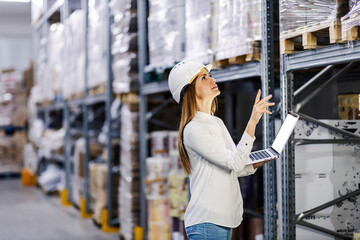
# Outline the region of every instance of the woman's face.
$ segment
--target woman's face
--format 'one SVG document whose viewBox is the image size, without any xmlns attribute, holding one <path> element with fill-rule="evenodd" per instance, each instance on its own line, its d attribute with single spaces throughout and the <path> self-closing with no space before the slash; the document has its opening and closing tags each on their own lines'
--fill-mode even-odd
<svg viewBox="0 0 360 240">
<path fill-rule="evenodd" d="M 202 70 L 199 74 L 197 78 L 196 77 L 195 86 L 196 95 L 200 100 L 208 99 L 212 101 L 214 98 L 220 94 L 220 90 L 219 90 L 215 79 L 211 77 L 211 76 L 207 70 Z"/>
</svg>

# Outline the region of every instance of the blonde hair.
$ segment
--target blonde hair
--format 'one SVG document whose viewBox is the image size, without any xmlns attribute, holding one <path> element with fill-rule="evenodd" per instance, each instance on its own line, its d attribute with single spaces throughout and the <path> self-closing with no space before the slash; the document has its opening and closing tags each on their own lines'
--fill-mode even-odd
<svg viewBox="0 0 360 240">
<path fill-rule="evenodd" d="M 195 84 L 196 80 L 193 83 L 186 87 L 183 98 L 182 103 L 182 109 L 181 118 L 179 126 L 179 142 L 178 147 L 179 149 L 180 159 L 184 168 L 185 173 L 188 175 L 191 173 L 191 169 L 192 169 L 190 161 L 184 145 L 183 142 L 183 134 L 185 126 L 194 118 L 198 110 L 198 108 L 196 98 Z M 214 99 L 211 106 L 211 112 L 214 114 L 216 111 L 217 105 L 217 101 L 215 97 Z"/>
</svg>

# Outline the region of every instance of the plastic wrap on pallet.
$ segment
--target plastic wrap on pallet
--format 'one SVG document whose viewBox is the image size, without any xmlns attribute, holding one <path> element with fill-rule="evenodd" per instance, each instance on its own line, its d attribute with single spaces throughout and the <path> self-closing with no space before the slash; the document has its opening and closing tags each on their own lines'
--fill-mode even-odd
<svg viewBox="0 0 360 240">
<path fill-rule="evenodd" d="M 24 160 L 24 168 L 26 168 L 31 174 L 35 174 L 37 169 L 37 162 L 38 158 L 36 153 L 34 149 L 34 147 L 31 143 L 27 143 L 24 148 L 23 150 Z"/>
<path fill-rule="evenodd" d="M 115 16 L 131 10 L 136 10 L 137 8 L 137 0 L 111 0 L 109 4 L 109 6 L 111 10 L 113 15 Z"/>
<path fill-rule="evenodd" d="M 168 0 L 164 1 L 158 0 L 149 0 L 148 34 L 150 67 L 161 67 L 165 68 L 172 67 L 177 62 L 183 59 L 185 55 L 185 1 L 183 0 L 172 1 Z"/>
<path fill-rule="evenodd" d="M 137 34 L 135 33 L 120 33 L 114 37 L 114 41 L 112 47 L 112 51 L 111 51 L 113 55 L 118 54 L 123 54 L 129 52 L 137 52 Z"/>
<path fill-rule="evenodd" d="M 127 11 L 126 11 L 122 13 L 114 13 L 114 22 L 111 26 L 111 30 L 113 35 L 116 36 L 117 34 L 124 33 L 136 33 L 137 31 L 137 14 L 133 12 Z"/>
<path fill-rule="evenodd" d="M 113 59 L 113 72 L 114 76 L 113 87 L 113 91 L 116 93 L 124 93 L 129 92 L 137 89 L 138 81 L 138 62 L 137 54 L 129 52 L 124 54 L 115 55 Z"/>
<path fill-rule="evenodd" d="M 88 85 L 90 88 L 98 85 L 107 81 L 107 52 L 107 30 L 106 25 L 108 20 L 107 13 L 107 1 L 103 0 L 89 0 L 89 5 L 88 19 L 89 23 L 88 28 L 88 61 Z"/>
<path fill-rule="evenodd" d="M 338 19 L 343 16 L 348 12 L 349 8 L 348 4 L 349 0 L 285 0 L 281 0 L 280 5 L 281 6 L 280 13 L 280 22 L 281 26 L 280 28 L 282 32 L 300 27 L 311 24 L 329 21 L 330 22 Z"/>
<path fill-rule="evenodd" d="M 119 218 L 121 229 L 121 234 L 124 239 L 129 240 L 133 240 L 134 227 L 139 226 L 140 222 L 140 163 L 138 145 L 139 145 L 138 138 L 139 124 L 138 126 L 139 117 L 139 113 L 130 110 L 134 110 L 129 103 L 123 103 L 121 110 L 121 147 L 120 185 L 119 188 Z"/>
<path fill-rule="evenodd" d="M 85 37 L 85 10 L 75 10 L 65 21 L 66 55 L 65 53 L 66 63 L 66 73 L 62 82 L 62 93 L 64 98 L 69 99 L 74 94 L 84 91 L 84 85 L 85 63 L 85 49 L 84 45 Z"/>
<path fill-rule="evenodd" d="M 252 40 L 248 35 L 248 16 L 249 6 L 248 1 L 228 0 L 219 0 L 218 27 L 218 39 L 216 51 L 216 60 L 219 60 L 238 56 L 248 54 L 251 50 L 251 46 L 250 41 Z"/>
<path fill-rule="evenodd" d="M 55 94 L 52 87 L 51 74 L 49 67 L 47 63 L 47 58 L 49 57 L 47 52 L 48 38 L 43 36 L 40 40 L 39 44 L 38 61 L 38 65 L 36 73 L 36 80 L 37 84 L 41 87 L 42 91 L 41 90 L 42 95 L 38 97 L 42 100 L 40 101 L 47 100 L 52 100 L 55 98 Z"/>
<path fill-rule="evenodd" d="M 47 193 L 57 191 L 59 191 L 64 188 L 64 184 L 62 176 L 64 172 L 60 167 L 55 164 L 49 164 L 46 169 L 39 177 L 38 182 L 41 187 L 42 187 L 43 191 Z"/>
<path fill-rule="evenodd" d="M 64 140 L 65 134 L 65 130 L 66 129 L 62 128 L 58 130 L 45 130 L 39 142 L 39 147 L 38 154 L 39 158 L 51 158 L 52 154 L 62 153 L 63 151 Z"/>
<path fill-rule="evenodd" d="M 72 179 L 73 180 L 72 187 L 72 194 L 74 203 L 78 206 L 80 206 L 80 200 L 84 195 L 84 179 L 83 172 L 82 167 L 83 169 L 84 159 L 80 156 L 82 155 L 80 154 L 85 152 L 85 138 L 80 138 L 82 139 L 78 139 L 75 143 L 74 158 L 74 175 Z"/>
<path fill-rule="evenodd" d="M 248 37 L 252 40 L 261 40 L 261 0 L 248 0 L 247 5 L 248 3 Z"/>
<path fill-rule="evenodd" d="M 55 23 L 50 26 L 50 29 L 48 43 L 48 61 L 49 77 L 48 82 L 51 88 L 45 88 L 50 89 L 56 94 L 54 95 L 60 94 L 61 90 L 61 82 L 63 81 L 65 73 L 66 73 L 65 64 L 68 64 L 64 61 L 65 57 L 65 29 L 64 24 L 60 23 Z"/>
<path fill-rule="evenodd" d="M 360 26 L 360 1 L 358 0 L 351 0 L 349 3 L 350 12 L 341 18 L 342 24 L 342 32 L 343 40 L 353 40 L 352 33 L 352 28 Z M 358 30 L 359 29 L 355 28 L 355 35 L 354 39 L 357 39 L 358 35 Z"/>
<path fill-rule="evenodd" d="M 186 0 L 186 58 L 205 63 L 210 63 L 213 59 L 213 52 L 211 48 L 211 1 L 204 0 L 196 1 L 190 0 Z"/>
<path fill-rule="evenodd" d="M 9 125 L 18 126 L 25 126 L 27 118 L 26 95 L 25 89 L 4 89 L 0 87 L 0 126 L 5 126 Z"/>
<path fill-rule="evenodd" d="M 137 30 L 137 24 L 136 1 L 132 0 L 112 0 L 109 5 L 114 18 L 114 22 L 111 26 L 111 30 L 113 37 L 113 43 L 111 52 L 113 56 L 113 62 L 112 67 L 114 75 L 113 90 L 116 93 L 125 93 L 138 91 L 138 66 L 137 53 L 138 49 Z"/>
</svg>

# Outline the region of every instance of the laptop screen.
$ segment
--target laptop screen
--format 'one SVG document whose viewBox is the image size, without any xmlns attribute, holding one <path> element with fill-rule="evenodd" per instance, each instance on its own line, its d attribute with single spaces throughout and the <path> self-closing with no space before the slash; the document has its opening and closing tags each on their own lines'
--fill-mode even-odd
<svg viewBox="0 0 360 240">
<path fill-rule="evenodd" d="M 286 118 L 281 127 L 272 145 L 272 148 L 280 154 L 281 153 L 289 138 L 299 118 L 299 116 L 291 113 L 289 113 Z"/>
</svg>

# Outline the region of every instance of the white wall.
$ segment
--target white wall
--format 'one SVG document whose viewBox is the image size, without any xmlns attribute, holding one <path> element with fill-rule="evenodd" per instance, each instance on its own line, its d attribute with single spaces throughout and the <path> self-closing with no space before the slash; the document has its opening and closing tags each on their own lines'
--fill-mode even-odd
<svg viewBox="0 0 360 240">
<path fill-rule="evenodd" d="M 10 68 L 15 68 L 16 70 L 23 71 L 29 67 L 29 62 L 33 59 L 32 46 L 32 37 L 0 37 L 0 70 Z"/>
<path fill-rule="evenodd" d="M 29 63 L 33 58 L 32 28 L 31 23 L 31 12 L 30 3 L 0 3 L 0 70 L 8 68 L 14 68 L 21 71 L 25 70 L 29 65 Z"/>
</svg>

